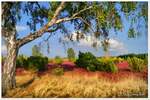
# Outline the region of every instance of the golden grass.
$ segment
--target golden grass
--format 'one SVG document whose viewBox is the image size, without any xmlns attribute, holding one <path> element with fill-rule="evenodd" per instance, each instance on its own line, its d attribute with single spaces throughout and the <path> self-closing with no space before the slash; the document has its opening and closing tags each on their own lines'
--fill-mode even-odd
<svg viewBox="0 0 150 100">
<path fill-rule="evenodd" d="M 44 97 L 42 98 L 51 97 L 72 97 L 76 98 L 77 97 L 82 98 L 95 97 L 93 98 L 100 97 L 104 97 L 102 98 L 109 97 L 147 97 L 148 91 L 148 85 L 146 81 L 142 79 L 135 77 L 131 77 L 125 78 L 117 82 L 110 81 L 106 80 L 103 78 L 99 78 L 95 76 L 91 77 L 77 76 L 78 77 L 65 76 L 61 76 L 45 75 L 40 78 L 36 78 L 30 85 L 24 88 L 17 88 L 10 91 L 9 92 L 5 97 Z"/>
<path fill-rule="evenodd" d="M 32 74 L 27 74 L 23 76 L 16 76 L 16 81 L 17 87 L 24 86 L 22 85 L 26 84 L 32 80 L 34 80 L 34 75 Z"/>
</svg>

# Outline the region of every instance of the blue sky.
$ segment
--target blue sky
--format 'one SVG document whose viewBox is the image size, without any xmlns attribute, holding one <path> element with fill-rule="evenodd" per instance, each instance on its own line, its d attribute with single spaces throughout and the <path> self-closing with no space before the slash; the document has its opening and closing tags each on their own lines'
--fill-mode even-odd
<svg viewBox="0 0 150 100">
<path fill-rule="evenodd" d="M 117 34 L 115 33 L 113 29 L 110 29 L 109 31 L 110 35 L 109 37 L 111 40 L 112 45 L 110 49 L 110 55 L 117 55 L 131 53 L 147 53 L 148 51 L 148 37 L 147 28 L 145 28 L 143 19 L 141 19 L 140 23 L 141 36 L 140 36 L 136 38 L 128 38 L 128 33 L 127 33 L 131 23 L 130 18 L 128 21 L 122 13 L 119 14 L 122 16 L 123 25 L 124 27 L 122 31 L 118 31 Z M 96 49 L 90 46 L 91 39 L 90 41 L 86 41 L 84 40 L 79 43 L 74 44 L 70 42 L 67 46 L 66 44 L 66 49 L 62 43 L 59 43 L 59 37 L 63 37 L 60 32 L 57 32 L 56 35 L 52 36 L 49 41 L 50 45 L 50 53 L 47 53 L 46 50 L 46 43 L 45 45 L 43 41 L 42 48 L 42 52 L 45 56 L 52 57 L 58 56 L 65 57 L 67 56 L 66 50 L 71 47 L 72 48 L 75 50 L 77 56 L 79 50 L 85 52 L 89 51 L 93 53 L 94 55 L 99 56 L 103 56 L 104 54 L 104 53 L 101 46 Z M 32 49 L 33 45 L 39 44 L 41 41 L 49 35 L 46 33 L 41 37 L 25 45 L 19 49 L 19 54 L 23 54 L 28 56 L 32 55 Z M 19 37 L 23 37 L 30 33 L 30 29 L 29 28 L 26 24 L 26 22 L 29 18 L 29 16 L 22 14 L 23 16 L 20 22 L 19 21 L 17 25 L 17 29 L 19 36 Z M 68 24 L 66 24 L 66 25 L 73 34 L 74 32 L 72 25 Z M 115 8 L 120 9 L 120 7 L 118 4 Z M 40 26 L 37 27 L 40 28 Z M 44 3 L 43 5 L 45 5 Z"/>
</svg>

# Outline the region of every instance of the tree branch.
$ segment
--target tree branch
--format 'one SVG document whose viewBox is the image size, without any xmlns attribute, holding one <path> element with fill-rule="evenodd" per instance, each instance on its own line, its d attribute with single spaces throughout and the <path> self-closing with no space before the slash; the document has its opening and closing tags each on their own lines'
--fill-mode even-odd
<svg viewBox="0 0 150 100">
<path fill-rule="evenodd" d="M 64 6 L 65 2 L 63 1 L 62 1 L 58 8 L 57 8 L 51 21 L 47 24 L 47 28 L 52 25 L 50 24 L 53 23 L 53 25 L 56 21 L 58 16 L 62 10 Z"/>
<path fill-rule="evenodd" d="M 45 25 L 37 31 L 28 35 L 25 37 L 21 39 L 17 40 L 17 43 L 19 47 L 27 43 L 36 39 L 37 38 L 42 36 L 45 32 L 49 31 L 48 28 L 53 25 L 54 25 L 57 20 L 58 15 L 59 15 L 62 10 L 64 6 L 65 2 L 61 2 L 61 3 L 56 10 L 52 19 L 52 20 Z"/>
<path fill-rule="evenodd" d="M 85 11 L 92 8 L 92 6 L 89 7 L 81 10 L 78 12 L 74 14 L 70 17 L 62 18 L 63 19 L 58 19 L 57 20 L 58 16 L 62 10 L 64 6 L 65 2 L 61 2 L 61 3 L 58 8 L 57 8 L 51 21 L 49 22 L 43 27 L 37 31 L 33 33 L 32 33 L 25 37 L 21 39 L 17 40 L 17 43 L 19 47 L 29 42 L 34 40 L 39 37 L 40 37 L 46 32 L 52 32 L 52 30 L 48 30 L 49 27 L 55 25 L 53 24 L 58 24 L 62 22 L 69 21 L 75 19 L 79 19 L 83 21 L 83 22 L 89 26 L 91 26 L 81 17 L 76 17 L 76 16 Z M 91 27 L 92 31 L 93 31 L 93 30 Z"/>
<path fill-rule="evenodd" d="M 78 15 L 83 12 L 92 8 L 92 6 L 87 7 L 89 8 L 85 8 L 76 13 L 71 16 L 74 17 Z"/>
<path fill-rule="evenodd" d="M 52 34 L 49 34 L 48 38 L 45 40 L 43 41 L 48 41 L 49 39 L 53 34 L 51 32 L 54 32 L 58 30 L 59 29 L 58 25 L 55 29 L 51 30 L 49 30 L 45 31 L 50 33 Z"/>
<path fill-rule="evenodd" d="M 85 8 L 74 14 L 70 17 L 62 18 L 63 19 L 58 19 L 56 22 L 56 24 L 66 21 L 71 21 L 69 20 L 77 19 L 77 18 L 82 20 L 83 22 L 83 18 L 81 17 L 75 17 L 78 15 L 83 12 L 92 8 L 92 6 L 91 6 L 87 8 Z M 84 21 L 85 23 L 85 20 Z M 87 23 L 87 22 L 86 21 L 86 23 Z M 88 25 L 89 25 L 89 24 L 88 23 Z"/>
<path fill-rule="evenodd" d="M 69 18 L 63 18 L 56 21 L 56 25 L 57 24 L 64 22 L 69 21 L 76 19 L 79 19 L 85 23 L 85 24 L 89 26 L 92 31 L 94 32 L 94 31 L 91 27 L 87 21 L 86 21 L 81 17 L 71 17 Z"/>
<path fill-rule="evenodd" d="M 89 26 L 92 31 L 94 32 L 94 30 L 90 27 L 89 23 L 85 21 L 82 17 L 75 17 L 78 15 L 83 12 L 92 8 L 92 6 L 87 7 L 89 8 L 85 8 L 74 14 L 70 17 L 66 18 L 63 18 L 56 21 L 56 24 L 58 24 L 62 22 L 68 21 L 76 19 L 78 19 L 82 20 L 85 24 Z"/>
</svg>

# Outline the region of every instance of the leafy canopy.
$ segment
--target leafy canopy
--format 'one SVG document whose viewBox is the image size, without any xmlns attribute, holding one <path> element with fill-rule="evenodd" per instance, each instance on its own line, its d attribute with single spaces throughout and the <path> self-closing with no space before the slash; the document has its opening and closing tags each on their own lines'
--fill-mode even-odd
<svg viewBox="0 0 150 100">
<path fill-rule="evenodd" d="M 59 15 L 57 19 L 74 17 L 72 16 L 81 17 L 79 18 L 75 18 L 67 22 L 73 25 L 75 30 L 79 30 L 84 33 L 93 33 L 96 38 L 100 38 L 100 36 L 104 37 L 104 38 L 108 37 L 109 33 L 109 29 L 113 28 L 116 30 L 120 30 L 123 28 L 123 24 L 119 13 L 121 12 L 126 16 L 133 20 L 132 24 L 138 22 L 142 17 L 147 22 L 148 17 L 148 3 L 146 2 L 66 2 L 64 6 L 63 5 L 63 9 L 59 14 Z M 41 25 L 41 27 L 47 22 L 51 20 L 56 10 L 60 4 L 60 2 L 2 2 L 2 29 L 6 30 L 11 32 L 9 34 L 13 32 L 16 32 L 16 25 L 20 20 L 25 13 L 27 15 L 31 18 L 25 23 L 30 26 L 31 31 L 36 31 L 38 25 Z M 65 34 L 69 33 L 68 29 L 65 25 L 66 22 L 62 22 L 58 24 L 55 24 L 49 28 L 55 32 L 59 30 L 60 32 Z M 138 32 L 138 28 L 130 27 L 129 32 L 128 34 L 129 38 L 134 37 L 139 34 L 135 33 Z M 116 5 L 120 5 L 121 6 L 121 10 L 116 9 Z M 8 34 L 3 34 L 3 36 L 8 36 Z M 130 17 L 134 15 L 136 16 L 132 17 Z M 145 22 L 146 26 L 147 26 L 147 23 L 146 24 Z"/>
<path fill-rule="evenodd" d="M 32 48 L 32 56 L 43 56 L 41 52 L 40 51 L 40 47 L 36 45 L 35 44 Z"/>
<path fill-rule="evenodd" d="M 75 58 L 75 53 L 73 49 L 72 48 L 68 48 L 67 52 L 68 58 L 70 61 L 74 60 Z"/>
</svg>

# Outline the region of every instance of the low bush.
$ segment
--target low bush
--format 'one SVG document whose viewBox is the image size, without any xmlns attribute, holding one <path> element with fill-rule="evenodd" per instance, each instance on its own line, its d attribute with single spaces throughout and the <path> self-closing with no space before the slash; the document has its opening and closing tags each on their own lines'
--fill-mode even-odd
<svg viewBox="0 0 150 100">
<path fill-rule="evenodd" d="M 48 58 L 46 57 L 35 56 L 31 56 L 27 59 L 28 63 L 28 67 L 29 71 L 31 68 L 31 70 L 40 71 L 44 71 L 46 68 L 47 63 L 48 65 Z"/>
<path fill-rule="evenodd" d="M 116 66 L 115 65 L 112 60 L 101 58 L 102 59 L 97 59 L 93 54 L 89 52 L 85 53 L 79 52 L 79 57 L 76 61 L 75 63 L 79 66 L 77 67 L 80 67 L 85 68 L 90 71 L 98 71 L 96 70 L 100 71 L 115 72 L 119 71 L 118 70 Z"/>
<path fill-rule="evenodd" d="M 58 56 L 56 56 L 55 59 L 55 63 L 59 65 L 62 64 L 63 60 Z"/>
<path fill-rule="evenodd" d="M 113 56 L 112 61 L 116 64 L 123 61 L 123 59 L 119 57 L 114 57 Z"/>
<path fill-rule="evenodd" d="M 26 57 L 23 55 L 19 55 L 17 58 L 16 62 L 16 66 L 17 68 L 20 67 L 27 67 L 28 66 L 27 57 Z"/>
<path fill-rule="evenodd" d="M 131 58 L 129 57 L 128 56 L 127 61 L 131 70 L 134 71 L 139 72 L 143 71 L 144 67 L 145 69 L 144 62 L 142 59 L 135 57 Z"/>
<path fill-rule="evenodd" d="M 61 67 L 57 67 L 52 70 L 52 74 L 59 76 L 64 74 L 64 69 Z"/>
<path fill-rule="evenodd" d="M 112 60 L 108 59 L 101 59 L 103 60 L 98 60 L 100 61 L 100 65 L 98 67 L 97 65 L 97 70 L 102 71 L 111 72 L 115 73 L 118 72 L 118 68 L 117 67 Z"/>
<path fill-rule="evenodd" d="M 95 62 L 99 63 L 98 62 L 98 61 L 95 56 L 91 53 L 89 52 L 85 53 L 79 52 L 79 58 L 75 61 L 77 62 L 75 62 L 77 66 L 78 64 L 78 67 L 86 68 L 87 70 L 94 71 L 96 70 L 96 67 L 94 63 Z"/>
<path fill-rule="evenodd" d="M 102 57 L 97 59 L 100 61 L 104 61 L 107 60 L 111 61 L 116 64 L 120 62 L 124 61 L 124 59 L 119 57 L 112 57 L 106 58 Z"/>
</svg>

